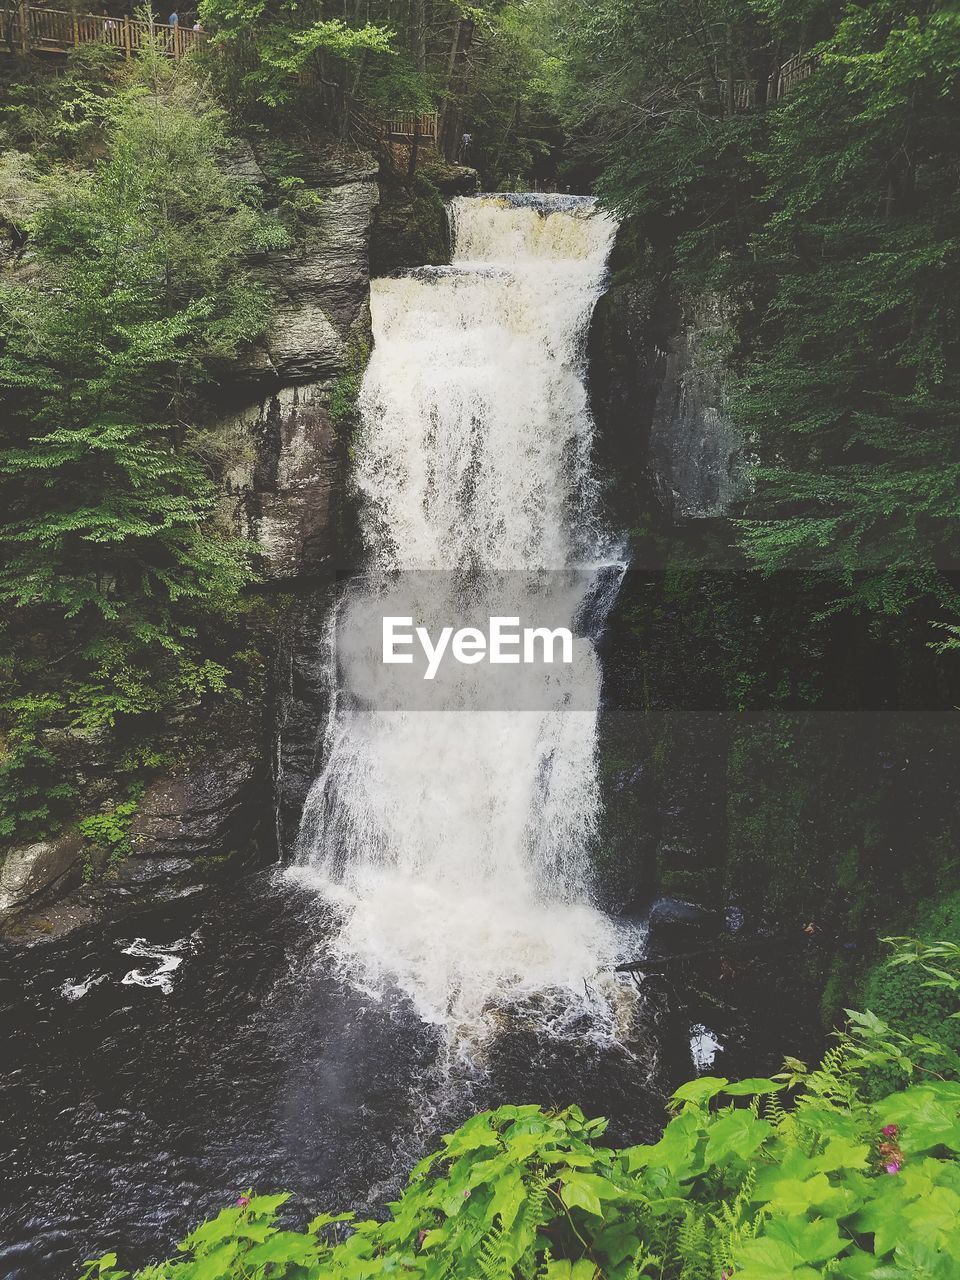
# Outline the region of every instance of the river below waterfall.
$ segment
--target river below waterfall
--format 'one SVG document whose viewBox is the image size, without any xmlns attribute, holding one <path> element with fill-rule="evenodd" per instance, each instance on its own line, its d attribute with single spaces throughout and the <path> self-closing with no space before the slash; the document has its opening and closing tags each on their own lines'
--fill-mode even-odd
<svg viewBox="0 0 960 1280">
<path fill-rule="evenodd" d="M 292 1191 L 291 1216 L 301 1224 L 321 1208 L 380 1212 L 418 1156 L 472 1111 L 507 1101 L 562 1105 L 575 1101 L 589 1114 L 609 1117 L 611 1142 L 649 1139 L 662 1124 L 663 1090 L 711 1066 L 731 1076 L 774 1070 L 784 1054 L 810 1051 L 815 1020 L 787 967 L 752 969 L 740 979 L 717 980 L 716 967 L 666 983 L 650 978 L 639 996 L 631 1044 L 597 1042 L 587 1021 L 553 1037 L 528 1019 L 507 1020 L 475 1070 L 450 1062 L 440 1031 L 422 1021 L 404 995 L 365 996 L 331 970 L 323 945 L 338 926 L 316 897 L 268 870 L 231 888 L 216 888 L 119 925 L 0 955 L 0 1018 L 7 1046 L 0 1079 L 0 1272 L 4 1280 L 65 1280 L 85 1258 L 116 1248 L 127 1265 L 165 1256 L 187 1229 L 249 1188 Z"/>
<path fill-rule="evenodd" d="M 810 1041 L 795 999 L 783 1000 L 789 966 L 745 968 L 745 975 L 652 978 L 638 987 L 614 967 L 643 948 L 643 926 L 601 912 L 592 875 L 599 811 L 596 740 L 601 674 L 597 642 L 621 571 L 616 533 L 602 528 L 591 465 L 592 425 L 584 379 L 584 337 L 602 285 L 614 226 L 587 199 L 510 197 L 455 201 L 453 264 L 373 285 L 374 352 L 361 395 L 361 430 L 351 446 L 369 565 L 343 589 L 320 663 L 332 696 L 321 769 L 308 798 L 293 866 L 204 891 L 125 923 L 8 953 L 0 1005 L 11 1046 L 0 1089 L 1 1275 L 21 1280 L 70 1276 L 81 1260 L 116 1246 L 127 1265 L 168 1252 L 178 1235 L 247 1188 L 291 1190 L 299 1219 L 325 1208 L 379 1212 L 415 1160 L 467 1114 L 502 1101 L 579 1106 L 610 1118 L 612 1141 L 640 1140 L 657 1132 L 666 1089 L 698 1069 L 758 1074 Z M 546 658 L 518 684 L 489 679 L 472 663 L 435 683 L 386 685 L 366 625 L 386 609 L 437 623 L 524 612 L 570 629 L 576 660 L 572 678 Z"/>
<path fill-rule="evenodd" d="M 82 1259 L 118 1245 L 125 1260 L 144 1262 L 248 1187 L 293 1190 L 299 1217 L 331 1206 L 375 1209 L 393 1194 L 416 1157 L 469 1114 L 497 1102 L 535 1099 L 547 1105 L 578 1101 L 588 1112 L 612 1115 L 619 1136 L 640 1138 L 656 1128 L 658 1107 L 648 1082 L 657 1057 L 653 1040 L 626 1049 L 596 1042 L 585 1025 L 553 1038 L 522 1016 L 505 1028 L 476 1069 L 450 1063 L 439 1029 L 424 1024 L 402 994 L 372 1000 L 332 973 L 322 947 L 335 925 L 315 897 L 268 872 L 118 927 L 21 952 L 0 983 L 0 1012 L 9 1046 L 0 1091 L 0 1276 L 69 1277 Z"/>
</svg>

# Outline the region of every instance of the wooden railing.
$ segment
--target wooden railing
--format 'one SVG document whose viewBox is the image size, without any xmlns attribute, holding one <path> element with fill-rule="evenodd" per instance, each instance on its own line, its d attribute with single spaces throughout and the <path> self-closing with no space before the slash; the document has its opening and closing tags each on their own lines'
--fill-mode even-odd
<svg viewBox="0 0 960 1280">
<path fill-rule="evenodd" d="M 810 53 L 799 53 L 784 62 L 771 76 L 767 84 L 766 101 L 770 102 L 779 100 L 789 94 L 796 85 L 813 75 L 819 64 L 819 57 Z M 748 110 L 756 105 L 758 84 L 753 80 L 738 79 L 733 82 L 732 104 L 734 112 Z M 716 100 L 722 103 L 727 102 L 728 84 L 726 80 L 717 80 L 716 85 Z M 709 81 L 700 85 L 700 96 L 705 99 L 713 96 Z"/>
<path fill-rule="evenodd" d="M 198 47 L 206 40 L 206 34 L 188 27 L 134 20 L 127 17 L 81 14 L 23 3 L 14 15 L 3 35 L 2 49 L 21 52 L 52 53 L 66 52 L 82 44 L 99 42 L 112 46 L 128 58 L 147 45 L 151 39 L 159 39 L 161 48 L 172 57 L 178 58 Z"/>
<path fill-rule="evenodd" d="M 384 136 L 388 141 L 403 142 L 412 142 L 415 137 L 424 145 L 436 145 L 438 121 L 438 113 L 394 112 L 384 119 Z"/>
<path fill-rule="evenodd" d="M 808 78 L 813 74 L 819 63 L 819 57 L 809 53 L 798 53 L 781 65 L 776 87 L 776 97 L 781 98 L 791 91 L 795 85 Z"/>
</svg>

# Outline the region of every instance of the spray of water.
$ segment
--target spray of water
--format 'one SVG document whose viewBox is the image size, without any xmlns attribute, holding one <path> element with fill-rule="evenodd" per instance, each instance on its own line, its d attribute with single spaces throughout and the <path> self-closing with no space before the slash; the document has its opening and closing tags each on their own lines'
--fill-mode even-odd
<svg viewBox="0 0 960 1280">
<path fill-rule="evenodd" d="M 633 942 L 590 902 L 590 854 L 597 830 L 596 707 L 600 676 L 588 631 L 601 623 L 609 588 L 597 586 L 615 555 L 598 522 L 590 463 L 592 427 L 584 381 L 584 335 L 604 278 L 614 225 L 588 198 L 539 196 L 461 198 L 452 204 L 453 264 L 373 282 L 374 351 L 363 383 L 354 466 L 373 572 L 350 584 L 339 607 L 349 615 L 378 604 L 371 577 L 407 570 L 445 572 L 419 576 L 424 613 L 456 612 L 471 589 L 491 597 L 471 602 L 495 614 L 498 573 L 589 567 L 566 591 L 569 622 L 588 632 L 578 668 L 579 699 L 551 672 L 534 709 L 479 708 L 454 675 L 438 712 L 357 704 L 336 694 L 344 657 L 331 642 L 329 656 L 333 703 L 325 738 L 324 767 L 305 804 L 294 876 L 316 887 L 337 912 L 333 954 L 351 980 L 374 995 L 399 986 L 423 1020 L 437 1025 L 469 1057 L 495 1032 L 504 1015 L 532 1017 L 548 1032 L 588 1023 L 596 1035 L 616 1037 L 624 993 L 604 974 Z"/>
</svg>

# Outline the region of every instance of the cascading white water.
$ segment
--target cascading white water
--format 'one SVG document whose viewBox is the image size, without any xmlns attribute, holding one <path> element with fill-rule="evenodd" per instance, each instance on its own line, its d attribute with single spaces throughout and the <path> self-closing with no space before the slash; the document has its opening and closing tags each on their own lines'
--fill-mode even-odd
<svg viewBox="0 0 960 1280">
<path fill-rule="evenodd" d="M 466 678 L 475 668 L 452 670 L 433 711 L 335 696 L 325 738 L 324 767 L 304 806 L 295 876 L 317 886 L 339 914 L 332 950 L 348 976 L 375 994 L 394 984 L 407 994 L 424 1020 L 444 1026 L 452 1043 L 472 1049 L 492 1033 L 505 1007 L 524 1008 L 544 1024 L 565 1024 L 587 1012 L 600 1034 L 615 1034 L 619 989 L 605 973 L 623 952 L 625 937 L 590 901 L 589 855 L 597 824 L 596 717 L 599 671 L 588 633 L 578 651 L 577 698 L 556 670 L 541 669 L 537 695 L 522 707 L 493 701 Z M 462 610 L 464 591 L 481 614 L 508 613 L 495 597 L 514 571 L 590 569 L 564 577 L 557 598 L 571 626 L 597 606 L 598 582 L 611 553 L 597 523 L 590 463 L 592 426 L 584 383 L 584 333 L 603 282 L 614 225 L 588 198 L 542 197 L 469 197 L 452 202 L 453 265 L 373 282 L 374 351 L 363 383 L 354 467 L 374 574 L 350 582 L 340 606 L 340 619 L 384 612 L 383 584 L 395 570 L 443 572 L 399 574 L 416 606 L 436 619 Z M 331 687 L 342 687 L 347 655 L 330 640 Z"/>
</svg>

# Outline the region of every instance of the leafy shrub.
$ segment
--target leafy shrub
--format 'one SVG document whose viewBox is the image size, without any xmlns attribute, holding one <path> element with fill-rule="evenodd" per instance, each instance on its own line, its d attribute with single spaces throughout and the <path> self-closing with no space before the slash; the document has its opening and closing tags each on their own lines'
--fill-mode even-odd
<svg viewBox="0 0 960 1280">
<path fill-rule="evenodd" d="M 923 965 L 923 944 L 906 947 L 901 944 L 894 958 L 877 964 L 868 974 L 864 986 L 864 1002 L 882 1018 L 908 1032 L 929 1036 L 960 1055 L 960 1020 L 952 1016 L 957 1003 L 949 988 L 930 986 L 931 975 Z M 960 943 L 960 893 L 955 893 L 944 900 L 930 905 L 920 912 L 916 931 L 922 939 L 939 938 L 947 945 Z"/>
<path fill-rule="evenodd" d="M 136 815 L 143 788 L 139 785 L 128 798 L 99 813 L 87 817 L 78 822 L 78 830 L 109 868 L 117 865 L 133 852 L 130 837 L 132 824 Z M 91 878 L 95 869 L 92 857 L 88 858 L 86 865 L 87 878 Z"/>
<path fill-rule="evenodd" d="M 812 1280 L 829 1275 L 851 1280 L 949 1280 L 960 1272 L 960 1084 L 940 1077 L 943 1055 L 930 1041 L 896 1032 L 871 1014 L 853 1014 L 851 1027 L 813 1073 L 793 1060 L 773 1079 L 698 1078 L 673 1095 L 673 1116 L 659 1142 L 617 1151 L 597 1144 L 605 1126 L 574 1107 L 551 1113 L 534 1106 L 509 1106 L 475 1116 L 415 1168 L 386 1223 L 321 1214 L 301 1233 L 280 1225 L 276 1216 L 289 1197 L 247 1195 L 187 1236 L 178 1258 L 139 1271 L 137 1280 L 193 1280 L 342 1277 L 351 1280 L 395 1274 L 425 1280 L 655 1280 Z M 895 1073 L 902 1087 L 872 1104 L 862 1097 L 862 1076 L 881 1065 Z M 127 1275 L 112 1254 L 86 1265 L 82 1280 L 120 1280 Z"/>
</svg>

